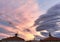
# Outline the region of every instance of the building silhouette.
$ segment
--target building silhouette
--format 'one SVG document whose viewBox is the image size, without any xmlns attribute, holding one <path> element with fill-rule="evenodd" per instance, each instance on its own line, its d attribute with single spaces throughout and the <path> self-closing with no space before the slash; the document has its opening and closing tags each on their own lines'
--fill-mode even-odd
<svg viewBox="0 0 60 42">
<path fill-rule="evenodd" d="M 1 40 L 0 41 L 1 42 L 60 42 L 60 38 L 54 37 L 50 34 L 52 33 L 49 33 L 49 37 L 42 40 L 42 38 L 40 41 L 34 40 L 36 39 L 32 40 L 26 41 L 23 39 L 17 36 L 19 35 L 16 33 L 15 36 L 7 38 L 5 38 Z"/>
<path fill-rule="evenodd" d="M 0 42 L 25 42 L 25 40 L 17 36 L 19 35 L 16 33 L 15 36 L 7 38 L 2 39 Z"/>
<path fill-rule="evenodd" d="M 60 42 L 60 38 L 54 37 L 49 33 L 49 37 L 42 40 L 39 41 L 41 42 Z"/>
</svg>

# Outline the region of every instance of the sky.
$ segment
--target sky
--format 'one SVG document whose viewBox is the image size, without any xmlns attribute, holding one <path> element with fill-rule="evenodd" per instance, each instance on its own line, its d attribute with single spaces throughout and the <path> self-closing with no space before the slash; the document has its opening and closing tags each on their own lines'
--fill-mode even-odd
<svg viewBox="0 0 60 42">
<path fill-rule="evenodd" d="M 14 35 L 17 31 L 20 37 L 26 39 L 24 40 L 29 40 L 33 39 L 35 35 L 43 37 L 45 37 L 41 35 L 40 32 L 37 32 L 35 27 L 31 27 L 34 23 L 34 22 L 38 17 L 46 12 L 47 12 L 48 9 L 56 4 L 58 4 L 60 1 L 60 0 L 0 0 L 0 35 L 1 39 L 7 37 L 9 37 L 13 35 Z M 29 37 L 30 36 L 32 37 Z"/>
<path fill-rule="evenodd" d="M 55 37 L 60 37 L 59 35 L 60 33 L 59 34 L 60 31 L 60 26 L 59 28 L 60 24 L 58 21 L 60 21 L 58 18 L 59 18 L 60 12 L 60 0 L 40 0 L 42 1 L 39 0 L 39 2 L 40 8 L 43 13 L 35 22 L 35 25 L 38 25 L 37 30 L 38 31 L 45 30 L 47 30 L 53 34 L 51 35 L 55 35 Z M 47 34 L 45 33 L 46 34 L 42 33 L 43 34 L 47 36 Z M 55 31 L 59 31 L 59 32 L 55 32 Z M 45 32 L 47 31 L 43 31 Z M 54 26 L 54 27 L 53 28 L 53 26 Z"/>
<path fill-rule="evenodd" d="M 46 12 L 48 9 L 55 5 L 60 3 L 60 0 L 38 0 L 38 2 L 40 6 L 40 8 L 41 10 Z"/>
</svg>

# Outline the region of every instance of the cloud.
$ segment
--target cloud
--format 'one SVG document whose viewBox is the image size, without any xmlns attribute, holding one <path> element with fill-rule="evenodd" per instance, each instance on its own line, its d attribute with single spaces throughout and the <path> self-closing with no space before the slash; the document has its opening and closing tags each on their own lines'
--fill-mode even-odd
<svg viewBox="0 0 60 42">
<path fill-rule="evenodd" d="M 54 37 L 56 37 L 60 38 L 60 30 L 56 30 L 58 31 L 52 32 Z"/>
<path fill-rule="evenodd" d="M 11 36 L 4 33 L 0 33 L 0 39 L 9 37 Z"/>
<path fill-rule="evenodd" d="M 1 7 L 0 7 L 0 27 L 2 27 L 2 29 L 9 31 L 9 32 L 16 33 L 16 32 L 19 32 L 19 34 L 20 34 L 24 36 L 22 38 L 25 38 L 26 39 L 28 38 L 28 35 L 32 37 L 30 39 L 34 37 L 35 33 L 37 33 L 37 31 L 35 30 L 35 28 L 34 29 L 30 29 L 30 26 L 32 26 L 34 24 L 34 22 L 40 14 L 40 11 L 38 6 L 37 0 L 0 0 L 0 5 Z M 27 29 L 31 31 L 28 31 L 26 32 L 24 30 L 27 30 Z M 3 31 L 3 30 L 2 30 Z M 4 32 L 3 33 L 4 33 Z M 6 33 L 7 34 L 7 33 Z"/>
<path fill-rule="evenodd" d="M 58 4 L 54 6 L 49 9 L 46 13 L 42 15 L 36 20 L 34 25 L 38 25 L 37 28 L 38 31 L 45 30 L 51 31 L 49 32 L 55 31 L 60 29 L 60 4 Z"/>
</svg>

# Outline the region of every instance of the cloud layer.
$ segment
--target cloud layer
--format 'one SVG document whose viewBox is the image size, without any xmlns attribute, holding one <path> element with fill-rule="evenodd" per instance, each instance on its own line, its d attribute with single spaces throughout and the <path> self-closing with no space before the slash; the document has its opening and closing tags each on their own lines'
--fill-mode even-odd
<svg viewBox="0 0 60 42">
<path fill-rule="evenodd" d="M 47 12 L 47 13 L 44 14 L 39 17 L 35 22 L 34 26 L 37 26 L 36 30 L 37 28 L 37 32 L 38 31 L 46 30 L 50 32 L 54 35 L 57 37 L 60 37 L 59 35 L 60 33 L 59 32 L 55 32 L 53 31 L 58 31 L 59 30 L 60 32 L 60 4 L 58 4 L 50 8 Z M 54 32 L 56 34 L 53 34 Z M 52 32 L 53 32 L 53 33 L 52 33 Z"/>
<path fill-rule="evenodd" d="M 37 0 L 0 0 L 0 30 L 3 33 L 2 35 L 5 35 L 6 34 L 6 35 L 12 35 L 8 33 L 15 33 L 18 32 L 20 34 L 20 38 L 22 36 L 22 38 L 23 38 L 27 40 L 27 39 L 29 40 L 31 39 L 34 38 L 34 35 L 37 35 L 35 33 L 37 33 L 39 35 L 39 33 L 37 33 L 37 31 L 35 29 L 31 29 L 29 27 L 32 26 L 34 24 L 34 22 L 37 18 L 39 15 L 40 12 L 38 6 Z M 28 36 L 32 36 L 28 38 Z M 4 34 L 4 33 L 6 33 Z M 7 30 L 7 31 L 6 30 Z M 6 31 L 6 32 L 5 31 Z M 13 35 L 13 34 L 12 34 Z"/>
<path fill-rule="evenodd" d="M 48 30 L 49 29 L 56 30 L 60 29 L 59 27 L 60 23 L 59 25 L 60 19 L 59 15 L 60 17 L 60 4 L 58 4 L 54 6 L 48 10 L 46 14 L 41 15 L 35 22 L 35 25 L 40 25 L 36 28 L 39 30 L 42 29 L 40 30 L 46 30 L 44 29 Z M 39 27 L 40 29 L 38 29 Z"/>
</svg>

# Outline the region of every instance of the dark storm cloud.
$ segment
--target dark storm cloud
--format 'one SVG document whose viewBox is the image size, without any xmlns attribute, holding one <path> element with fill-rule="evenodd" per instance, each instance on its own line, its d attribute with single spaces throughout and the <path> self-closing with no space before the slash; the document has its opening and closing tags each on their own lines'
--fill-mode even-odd
<svg viewBox="0 0 60 42">
<path fill-rule="evenodd" d="M 48 10 L 46 14 L 41 15 L 35 22 L 34 26 L 35 24 L 35 26 L 38 25 L 37 30 L 38 31 L 43 30 L 54 31 L 60 29 L 59 24 L 60 26 L 59 22 L 60 24 L 60 4 L 58 4 L 54 6 Z"/>
</svg>

